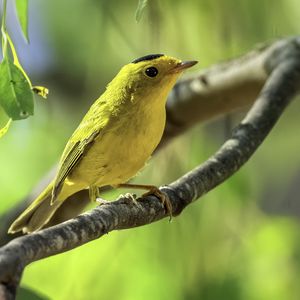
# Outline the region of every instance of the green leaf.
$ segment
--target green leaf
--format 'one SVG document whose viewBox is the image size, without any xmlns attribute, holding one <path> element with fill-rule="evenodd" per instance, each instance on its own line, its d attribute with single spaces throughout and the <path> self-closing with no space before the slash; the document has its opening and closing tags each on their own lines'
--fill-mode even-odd
<svg viewBox="0 0 300 300">
<path fill-rule="evenodd" d="M 139 0 L 137 9 L 135 15 L 136 22 L 139 22 L 140 21 L 144 10 L 148 3 L 148 0 Z"/>
<path fill-rule="evenodd" d="M 8 116 L 14 120 L 24 119 L 32 115 L 34 110 L 33 93 L 30 85 L 23 73 L 18 67 L 14 65 L 12 61 L 6 56 L 0 64 L 0 104 L 3 108 Z"/>
<path fill-rule="evenodd" d="M 17 13 L 22 30 L 25 38 L 27 42 L 29 42 L 28 33 L 28 0 L 16 0 L 16 5 Z"/>
</svg>

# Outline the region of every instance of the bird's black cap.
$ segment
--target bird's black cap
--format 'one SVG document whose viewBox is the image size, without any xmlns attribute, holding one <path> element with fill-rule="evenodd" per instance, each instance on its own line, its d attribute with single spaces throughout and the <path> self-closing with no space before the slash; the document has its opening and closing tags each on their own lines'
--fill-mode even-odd
<svg viewBox="0 0 300 300">
<path fill-rule="evenodd" d="M 151 60 L 164 56 L 164 54 L 152 54 L 148 55 L 138 58 L 131 62 L 133 63 L 137 63 L 139 62 Z"/>
</svg>

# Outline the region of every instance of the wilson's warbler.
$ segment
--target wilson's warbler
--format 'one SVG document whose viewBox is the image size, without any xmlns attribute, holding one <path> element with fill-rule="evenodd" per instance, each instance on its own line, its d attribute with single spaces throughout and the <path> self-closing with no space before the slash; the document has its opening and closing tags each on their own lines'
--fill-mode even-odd
<svg viewBox="0 0 300 300">
<path fill-rule="evenodd" d="M 115 187 L 130 187 L 147 189 L 149 194 L 156 194 L 164 203 L 171 214 L 170 200 L 157 188 L 153 186 L 124 184 L 142 168 L 151 155 L 161 139 L 164 129 L 166 116 L 165 107 L 167 96 L 177 79 L 184 70 L 196 64 L 196 60 L 183 62 L 175 58 L 159 54 L 143 56 L 124 66 L 117 75 L 108 85 L 105 92 L 95 101 L 69 140 L 62 155 L 57 176 L 37 198 L 15 221 L 9 229 L 9 233 L 14 233 L 22 230 L 24 234 L 44 228 L 61 204 L 71 195 L 83 189 L 89 189 L 91 201 L 98 197 L 98 188 L 107 185 Z"/>
</svg>

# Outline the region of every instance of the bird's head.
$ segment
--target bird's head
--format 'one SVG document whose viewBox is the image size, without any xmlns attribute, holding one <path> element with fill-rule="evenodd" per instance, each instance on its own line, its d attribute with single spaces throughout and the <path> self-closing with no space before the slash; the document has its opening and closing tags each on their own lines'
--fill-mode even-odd
<svg viewBox="0 0 300 300">
<path fill-rule="evenodd" d="M 177 79 L 182 73 L 186 69 L 191 67 L 197 63 L 197 61 L 182 61 L 172 57 L 161 54 L 154 54 L 141 57 L 126 65 L 122 68 L 116 78 L 120 84 L 121 81 L 124 88 L 138 97 L 132 97 L 135 98 L 143 98 L 151 94 L 158 98 L 162 97 L 166 97 L 174 85 Z"/>
</svg>

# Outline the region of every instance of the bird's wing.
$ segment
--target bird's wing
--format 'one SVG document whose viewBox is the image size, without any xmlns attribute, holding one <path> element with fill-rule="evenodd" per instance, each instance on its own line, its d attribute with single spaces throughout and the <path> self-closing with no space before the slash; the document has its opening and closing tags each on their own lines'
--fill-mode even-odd
<svg viewBox="0 0 300 300">
<path fill-rule="evenodd" d="M 93 133 L 88 137 L 71 145 L 69 145 L 69 150 L 66 154 L 62 162 L 54 183 L 52 194 L 52 203 L 54 202 L 62 187 L 66 178 L 71 172 L 78 163 L 82 157 L 86 152 L 91 145 L 95 138 L 99 133 L 100 132 L 96 131 Z"/>
<path fill-rule="evenodd" d="M 60 166 L 57 175 L 55 179 L 53 188 L 52 193 L 52 199 L 51 203 L 55 202 L 56 199 L 63 186 L 65 180 L 86 153 L 96 138 L 108 122 L 108 118 L 103 118 L 99 119 L 99 111 L 92 113 L 91 109 L 82 121 L 71 137 L 69 141 L 66 146 L 60 161 Z"/>
</svg>

